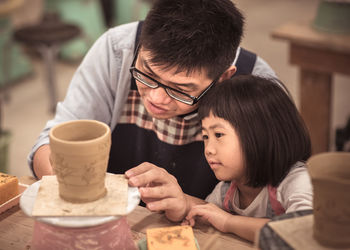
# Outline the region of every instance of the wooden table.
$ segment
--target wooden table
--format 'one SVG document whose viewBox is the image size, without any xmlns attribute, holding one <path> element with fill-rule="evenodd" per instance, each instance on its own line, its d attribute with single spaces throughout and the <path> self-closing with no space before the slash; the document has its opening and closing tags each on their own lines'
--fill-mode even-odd
<svg viewBox="0 0 350 250">
<path fill-rule="evenodd" d="M 25 215 L 18 205 L 1 214 L 0 215 L 0 250 L 4 250 L 31 249 L 30 243 L 34 224 L 34 219 Z M 210 226 L 201 225 L 194 228 L 194 233 L 201 250 L 212 249 L 226 249 L 249 250 L 254 249 L 253 244 L 238 237 L 232 234 L 227 234 L 221 233 Z M 145 237 L 146 228 L 173 226 L 178 224 L 168 221 L 164 215 L 165 214 L 153 213 L 143 207 L 139 206 L 127 216 L 127 219 L 132 231 L 135 242 Z"/>
<path fill-rule="evenodd" d="M 289 51 L 290 63 L 299 66 L 300 70 L 300 94 L 301 100 L 300 107 L 300 111 L 309 129 L 314 153 L 324 152 L 329 150 L 329 141 L 332 101 L 332 78 L 334 73 L 338 73 L 350 75 L 350 35 L 342 35 L 318 32 L 311 27 L 311 22 L 292 22 L 281 26 L 274 30 L 271 35 L 274 38 L 285 40 L 289 42 Z"/>
</svg>

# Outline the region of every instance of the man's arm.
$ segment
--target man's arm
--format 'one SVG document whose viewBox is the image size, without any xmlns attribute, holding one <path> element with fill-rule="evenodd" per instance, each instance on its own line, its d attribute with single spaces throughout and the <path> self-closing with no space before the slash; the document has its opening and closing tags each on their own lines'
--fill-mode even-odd
<svg viewBox="0 0 350 250">
<path fill-rule="evenodd" d="M 114 129 L 122 111 L 125 100 L 130 89 L 130 73 L 128 69 L 131 63 L 133 56 L 134 33 L 129 30 L 136 30 L 137 23 L 132 23 L 119 28 L 115 28 L 107 32 L 98 39 L 86 55 L 74 75 L 68 89 L 65 97 L 63 101 L 58 103 L 55 116 L 52 120 L 48 121 L 45 127 L 39 136 L 28 156 L 28 164 L 33 172 L 37 174 L 39 178 L 43 175 L 39 172 L 43 169 L 46 169 L 45 174 L 50 172 L 50 168 L 44 167 L 48 165 L 48 158 L 41 163 L 42 159 L 41 154 L 36 152 L 42 145 L 49 143 L 49 132 L 52 127 L 60 123 L 71 120 L 84 119 L 93 119 L 98 120 L 110 125 L 111 129 Z M 34 168 L 34 157 L 36 157 L 36 163 Z M 130 39 L 130 46 L 128 42 Z"/>
<path fill-rule="evenodd" d="M 51 153 L 49 145 L 46 144 L 46 145 L 41 146 L 36 152 L 34 155 L 33 160 L 33 170 L 38 179 L 40 179 L 45 175 L 53 175 L 53 169 L 50 162 L 49 157 L 50 159 L 50 153 Z"/>
</svg>

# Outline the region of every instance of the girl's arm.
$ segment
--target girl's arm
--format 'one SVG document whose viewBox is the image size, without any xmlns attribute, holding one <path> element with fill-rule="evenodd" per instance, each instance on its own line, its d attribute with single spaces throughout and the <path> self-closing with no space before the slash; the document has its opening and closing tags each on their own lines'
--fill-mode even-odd
<svg viewBox="0 0 350 250">
<path fill-rule="evenodd" d="M 187 222 L 183 224 L 190 224 L 192 227 L 195 223 L 195 218 L 197 215 L 200 219 L 209 223 L 217 229 L 222 232 L 227 233 L 233 233 L 243 238 L 253 242 L 256 234 L 269 220 L 265 218 L 259 218 L 249 217 L 237 215 L 233 215 L 223 210 L 212 203 L 210 203 L 203 205 L 196 205 L 192 207 L 192 208 L 186 217 Z"/>
<path fill-rule="evenodd" d="M 173 210 L 168 208 L 168 209 L 165 210 L 165 214 L 168 219 L 172 221 L 182 221 L 189 212 L 193 207 L 199 205 L 203 205 L 207 203 L 203 200 L 193 196 L 188 195 L 183 193 L 185 200 L 185 206 L 182 207 L 182 209 L 177 209 Z"/>
<path fill-rule="evenodd" d="M 230 216 L 227 221 L 226 226 L 226 232 L 234 233 L 235 234 L 239 236 L 252 242 L 255 240 L 255 236 L 266 223 L 270 221 L 270 219 L 264 218 L 246 217 L 248 216 L 234 215 L 230 214 Z"/>
</svg>

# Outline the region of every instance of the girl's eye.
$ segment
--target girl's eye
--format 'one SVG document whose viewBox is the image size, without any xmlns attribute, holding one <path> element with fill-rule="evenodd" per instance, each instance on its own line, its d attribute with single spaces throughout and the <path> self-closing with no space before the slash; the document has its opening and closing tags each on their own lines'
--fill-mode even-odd
<svg viewBox="0 0 350 250">
<path fill-rule="evenodd" d="M 215 137 L 218 138 L 222 137 L 224 134 L 222 133 L 215 133 Z"/>
<path fill-rule="evenodd" d="M 202 135 L 202 139 L 205 140 L 209 139 L 208 138 L 208 136 L 206 135 Z"/>
</svg>

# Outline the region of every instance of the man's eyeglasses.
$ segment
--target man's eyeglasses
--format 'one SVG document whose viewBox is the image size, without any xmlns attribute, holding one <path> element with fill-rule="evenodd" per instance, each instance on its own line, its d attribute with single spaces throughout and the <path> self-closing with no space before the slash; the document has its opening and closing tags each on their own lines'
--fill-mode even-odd
<svg viewBox="0 0 350 250">
<path fill-rule="evenodd" d="M 153 89 L 155 89 L 159 87 L 162 87 L 169 96 L 174 99 L 188 105 L 192 105 L 196 104 L 217 81 L 219 78 L 215 79 L 214 81 L 210 83 L 208 87 L 201 92 L 201 94 L 196 97 L 192 96 L 188 94 L 165 85 L 156 80 L 144 73 L 139 70 L 135 67 L 136 60 L 138 56 L 139 49 L 138 45 L 131 67 L 130 68 L 130 72 L 133 78 L 139 82 Z"/>
</svg>

